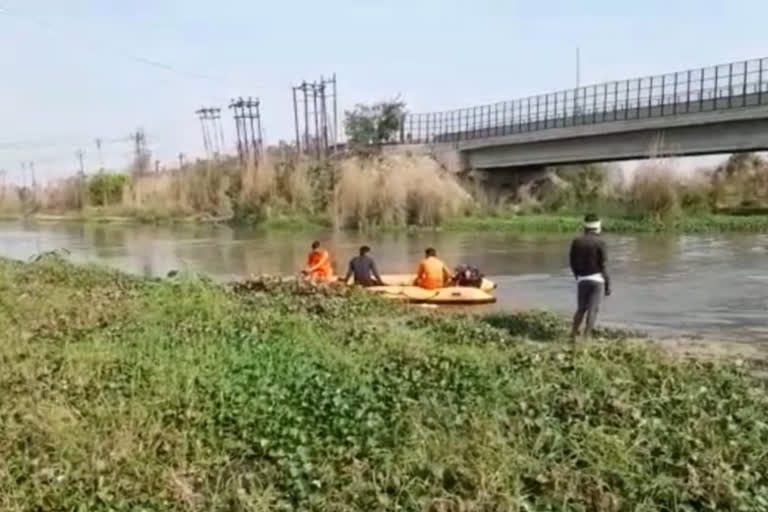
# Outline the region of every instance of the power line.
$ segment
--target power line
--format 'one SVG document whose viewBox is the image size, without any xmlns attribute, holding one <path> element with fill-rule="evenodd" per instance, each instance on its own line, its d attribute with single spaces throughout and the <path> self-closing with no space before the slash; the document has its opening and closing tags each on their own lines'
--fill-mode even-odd
<svg viewBox="0 0 768 512">
<path fill-rule="evenodd" d="M 0 151 L 5 150 L 43 149 L 77 145 L 78 143 L 74 138 L 69 141 L 60 140 L 52 141 L 54 140 L 26 141 L 16 141 L 0 142 Z M 126 137 L 104 138 L 100 138 L 101 144 L 106 145 L 123 143 L 132 139 L 131 135 Z"/>
<path fill-rule="evenodd" d="M 121 48 L 113 48 L 111 52 L 144 65 L 172 73 L 197 79 L 205 80 L 227 85 L 226 81 L 224 78 L 194 71 L 185 70 L 169 64 L 157 60 L 134 54 Z M 4 15 L 10 17 L 33 23 L 54 34 L 64 36 L 56 27 L 46 20 L 24 14 L 11 10 L 0 4 L 0 15 Z M 99 45 L 96 49 L 107 51 L 109 49 Z M 70 36 L 65 36 L 68 42 L 72 40 Z M 92 51 L 95 47 L 92 45 L 87 45 Z"/>
</svg>

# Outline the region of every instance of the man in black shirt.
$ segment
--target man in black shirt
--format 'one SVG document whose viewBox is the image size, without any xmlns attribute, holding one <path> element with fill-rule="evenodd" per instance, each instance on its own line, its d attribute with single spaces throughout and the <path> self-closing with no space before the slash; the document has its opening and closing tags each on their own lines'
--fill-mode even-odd
<svg viewBox="0 0 768 512">
<path fill-rule="evenodd" d="M 606 269 L 606 251 L 605 246 L 599 235 L 601 231 L 601 222 L 595 214 L 590 214 L 585 217 L 584 224 L 584 234 L 573 240 L 570 251 L 570 267 L 577 281 L 577 310 L 574 316 L 571 336 L 574 340 L 586 315 L 585 337 L 591 336 L 597 317 L 604 292 L 607 297 L 611 294 L 610 279 Z"/>
<path fill-rule="evenodd" d="M 367 246 L 360 247 L 359 255 L 351 260 L 349 264 L 349 269 L 347 274 L 342 280 L 347 283 L 350 277 L 354 277 L 354 284 L 360 285 L 366 287 L 371 286 L 384 285 L 378 272 L 374 260 L 368 254 L 371 249 Z"/>
</svg>

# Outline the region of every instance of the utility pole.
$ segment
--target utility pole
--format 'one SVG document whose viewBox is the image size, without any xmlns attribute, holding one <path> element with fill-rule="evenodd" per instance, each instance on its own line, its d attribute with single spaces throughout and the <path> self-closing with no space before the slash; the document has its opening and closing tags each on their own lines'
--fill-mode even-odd
<svg viewBox="0 0 768 512">
<path fill-rule="evenodd" d="M 581 108 L 578 103 L 580 94 L 579 93 L 581 78 L 581 68 L 580 53 L 580 49 L 577 45 L 576 50 L 576 87 L 574 91 L 574 116 L 579 115 L 581 110 Z"/>
<path fill-rule="evenodd" d="M 318 107 L 318 86 L 316 82 L 312 82 L 313 108 L 313 113 L 315 129 L 314 134 L 314 142 L 317 158 L 320 158 L 320 143 L 319 130 Z"/>
<path fill-rule="evenodd" d="M 260 111 L 260 100 L 249 96 L 247 100 L 241 97 L 237 100 L 233 99 L 229 107 L 233 111 L 238 140 L 237 144 L 240 161 L 244 164 L 251 155 L 257 160 L 262 151 L 263 139 Z"/>
<path fill-rule="evenodd" d="M 179 152 L 181 153 L 178 154 L 179 165 L 179 169 L 182 170 L 184 169 L 184 153 Z"/>
<path fill-rule="evenodd" d="M 296 93 L 297 87 L 292 87 L 293 107 L 295 128 L 296 148 L 297 154 L 301 154 L 300 130 L 298 114 L 297 95 Z"/>
<path fill-rule="evenodd" d="M 338 98 L 337 87 L 337 81 L 336 74 L 334 71 L 332 80 L 333 90 L 333 112 L 334 120 L 333 118 L 334 126 L 334 152 L 336 152 L 338 148 L 339 140 L 339 136 L 338 113 L 337 96 Z"/>
<path fill-rule="evenodd" d="M 297 152 L 309 155 L 313 150 L 317 158 L 327 156 L 332 139 L 335 148 L 338 141 L 338 105 L 337 100 L 336 77 L 335 72 L 333 78 L 329 79 L 321 76 L 319 81 L 308 82 L 305 80 L 299 85 L 292 87 L 294 106 L 294 118 Z M 332 100 L 333 116 L 333 136 L 329 133 L 331 129 L 328 108 L 328 102 L 329 86 L 332 86 L 333 96 Z M 303 128 L 300 122 L 298 92 L 302 92 L 303 106 Z M 302 131 L 304 140 L 302 145 L 301 141 Z"/>
<path fill-rule="evenodd" d="M 95 140 L 95 144 L 97 149 L 100 166 L 100 171 L 103 172 L 104 170 L 104 162 L 102 150 L 102 146 L 103 142 L 101 138 L 96 138 Z"/>
<path fill-rule="evenodd" d="M 218 124 L 219 145 L 220 151 L 222 153 L 226 151 L 226 147 L 223 129 L 223 125 L 221 121 L 221 108 L 215 108 L 213 109 L 214 130 Z"/>
<path fill-rule="evenodd" d="M 321 117 L 321 130 L 323 145 L 323 156 L 327 156 L 328 144 L 329 140 L 328 133 L 327 110 L 326 97 L 326 83 L 322 76 L 321 77 L 319 86 L 321 111 L 320 113 Z"/>
<path fill-rule="evenodd" d="M 577 45 L 576 52 L 576 87 L 577 91 L 580 88 L 581 74 L 580 49 Z"/>
<path fill-rule="evenodd" d="M 233 114 L 235 122 L 237 139 L 237 149 L 238 155 L 242 165 L 244 162 L 243 154 L 244 155 L 242 143 L 241 122 L 241 116 L 238 111 L 239 107 L 243 100 L 241 98 L 237 101 L 233 99 L 228 107 L 233 110 Z"/>
<path fill-rule="evenodd" d="M 306 82 L 302 82 L 301 89 L 303 93 L 304 107 L 304 120 L 305 142 L 304 146 L 307 153 L 309 152 L 310 145 L 309 128 L 308 89 L 308 85 Z"/>
<path fill-rule="evenodd" d="M 149 155 L 146 149 L 146 136 L 142 129 L 138 129 L 133 136 L 134 146 L 134 163 L 135 171 L 140 173 L 147 172 L 150 164 L 149 159 Z"/>
<path fill-rule="evenodd" d="M 82 149 L 78 149 L 75 153 L 75 155 L 77 158 L 79 162 L 79 172 L 80 176 L 84 176 L 85 172 L 83 171 L 85 170 L 84 165 L 84 157 L 85 153 Z"/>
<path fill-rule="evenodd" d="M 206 155 L 206 157 L 210 159 L 212 149 L 210 140 L 206 124 L 206 122 L 209 118 L 209 109 L 205 108 L 201 108 L 195 112 L 198 116 L 200 121 L 201 131 L 203 140 L 203 144 Z"/>
</svg>

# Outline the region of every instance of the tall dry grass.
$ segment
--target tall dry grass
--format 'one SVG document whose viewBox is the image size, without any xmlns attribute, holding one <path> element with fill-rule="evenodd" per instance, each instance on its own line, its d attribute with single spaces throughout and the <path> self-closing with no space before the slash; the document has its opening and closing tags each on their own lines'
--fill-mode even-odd
<svg viewBox="0 0 768 512">
<path fill-rule="evenodd" d="M 695 179 L 679 178 L 673 160 L 661 158 L 648 161 L 634 173 L 634 178 L 622 184 L 608 178 L 616 171 L 605 165 L 591 165 L 552 170 L 546 177 L 517 190 L 513 196 L 495 197 L 475 183 L 475 189 L 460 181 L 458 176 L 445 171 L 431 156 L 394 155 L 363 157 L 347 156 L 321 161 L 290 155 L 282 159 L 278 154 L 268 152 L 257 161 L 251 158 L 243 166 L 234 158 L 217 161 L 202 161 L 157 173 L 135 172 L 127 175 L 118 200 L 87 202 L 95 196 L 96 177 L 75 177 L 25 188 L 10 184 L 0 186 L 0 212 L 5 214 L 93 212 L 106 215 L 131 216 L 148 219 L 200 215 L 254 222 L 277 218 L 303 219 L 353 229 L 411 225 L 436 226 L 448 217 L 471 214 L 480 216 L 559 212 L 568 214 L 592 210 L 604 215 L 666 219 L 678 217 L 684 213 L 710 213 L 724 207 L 759 206 L 768 201 L 768 164 L 755 155 L 735 155 L 715 170 L 697 174 Z"/>
<path fill-rule="evenodd" d="M 627 190 L 630 213 L 639 216 L 649 216 L 663 219 L 679 216 L 681 212 L 680 191 L 681 182 L 675 175 L 674 170 L 668 162 L 660 161 L 642 165 L 637 170 L 632 181 Z"/>
<path fill-rule="evenodd" d="M 232 215 L 232 207 L 228 192 L 231 181 L 231 164 L 225 163 L 214 165 L 208 162 L 199 162 L 193 166 L 156 173 L 139 173 L 132 175 L 123 189 L 122 200 L 119 206 L 125 212 L 152 212 L 157 215 L 170 216 L 201 214 L 224 217 Z"/>
<path fill-rule="evenodd" d="M 461 187 L 456 178 L 442 170 L 438 163 L 428 157 L 414 157 L 393 156 L 384 158 L 350 158 L 341 162 L 338 172 L 338 182 L 334 189 L 333 220 L 338 227 L 357 228 L 382 226 L 437 225 L 445 217 L 458 214 L 472 199 L 469 193 Z"/>
<path fill-rule="evenodd" d="M 14 185 L 2 184 L 0 187 L 0 213 L 7 214 L 14 214 L 22 211 L 23 203 L 19 187 Z"/>
</svg>

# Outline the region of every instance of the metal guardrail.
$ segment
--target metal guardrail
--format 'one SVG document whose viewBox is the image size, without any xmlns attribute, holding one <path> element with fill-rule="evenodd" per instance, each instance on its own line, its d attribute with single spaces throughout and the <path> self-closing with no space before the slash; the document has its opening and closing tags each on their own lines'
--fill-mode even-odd
<svg viewBox="0 0 768 512">
<path fill-rule="evenodd" d="M 401 122 L 399 139 L 390 142 L 405 144 L 453 142 L 598 123 L 652 118 L 768 104 L 768 57 L 661 75 L 598 84 L 515 100 L 442 112 L 414 114 L 406 114 Z"/>
</svg>

